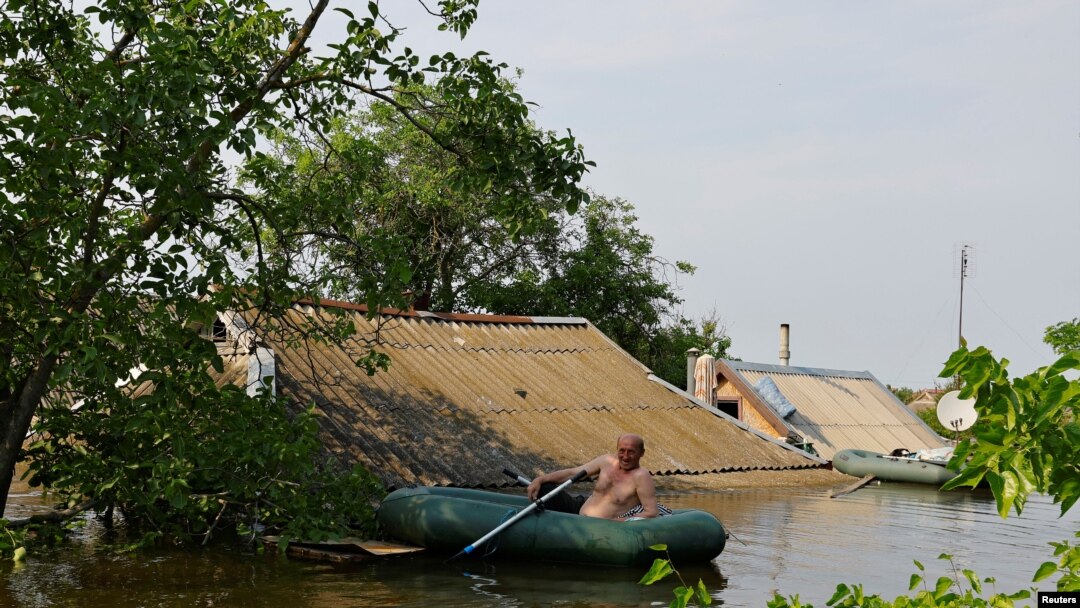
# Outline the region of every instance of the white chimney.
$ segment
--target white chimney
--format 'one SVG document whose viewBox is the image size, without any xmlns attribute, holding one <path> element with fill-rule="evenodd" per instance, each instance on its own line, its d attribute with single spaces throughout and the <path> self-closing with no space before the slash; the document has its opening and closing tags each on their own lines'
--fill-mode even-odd
<svg viewBox="0 0 1080 608">
<path fill-rule="evenodd" d="M 696 388 L 695 375 L 696 362 L 702 352 L 702 351 L 696 348 L 691 348 L 686 351 L 687 357 L 686 386 L 686 391 L 692 395 L 694 394 Z"/>
<path fill-rule="evenodd" d="M 779 354 L 781 365 L 788 366 L 790 361 L 789 338 L 789 324 L 783 323 L 780 327 L 780 349 Z"/>
</svg>

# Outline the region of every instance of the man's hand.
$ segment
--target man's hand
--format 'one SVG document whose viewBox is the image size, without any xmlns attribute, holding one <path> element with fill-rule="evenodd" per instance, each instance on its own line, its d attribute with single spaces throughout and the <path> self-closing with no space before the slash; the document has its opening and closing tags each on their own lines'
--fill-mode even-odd
<svg viewBox="0 0 1080 608">
<path fill-rule="evenodd" d="M 531 481 L 527 488 L 527 495 L 530 501 L 534 501 L 538 499 L 539 492 L 541 485 L 540 478 L 538 477 Z"/>
</svg>

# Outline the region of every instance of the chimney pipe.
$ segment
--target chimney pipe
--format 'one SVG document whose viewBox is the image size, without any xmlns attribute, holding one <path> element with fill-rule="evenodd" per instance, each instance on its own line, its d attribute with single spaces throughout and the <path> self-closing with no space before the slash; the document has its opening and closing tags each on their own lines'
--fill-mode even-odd
<svg viewBox="0 0 1080 608">
<path fill-rule="evenodd" d="M 788 366 L 790 361 L 789 338 L 789 324 L 783 323 L 780 327 L 780 349 L 779 354 L 781 365 Z"/>
<path fill-rule="evenodd" d="M 691 348 L 686 351 L 687 357 L 686 386 L 686 391 L 692 395 L 694 394 L 696 389 L 695 372 L 696 362 L 702 352 L 702 351 L 696 348 Z"/>
</svg>

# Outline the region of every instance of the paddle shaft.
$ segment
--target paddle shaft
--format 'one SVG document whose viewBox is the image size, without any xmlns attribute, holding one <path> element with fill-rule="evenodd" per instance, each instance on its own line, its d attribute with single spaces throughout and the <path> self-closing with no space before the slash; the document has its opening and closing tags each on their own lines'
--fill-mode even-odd
<svg viewBox="0 0 1080 608">
<path fill-rule="evenodd" d="M 572 478 L 564 482 L 536 501 L 527 506 L 515 515 L 495 528 L 485 535 L 460 551 L 448 560 L 449 561 L 461 556 L 470 554 L 486 542 L 530 513 L 536 510 L 544 503 L 571 485 L 587 476 L 587 471 L 582 470 Z"/>
<path fill-rule="evenodd" d="M 507 468 L 503 468 L 503 473 L 511 478 L 516 480 L 520 485 L 528 486 L 531 482 L 531 480 L 516 472 Z"/>
</svg>

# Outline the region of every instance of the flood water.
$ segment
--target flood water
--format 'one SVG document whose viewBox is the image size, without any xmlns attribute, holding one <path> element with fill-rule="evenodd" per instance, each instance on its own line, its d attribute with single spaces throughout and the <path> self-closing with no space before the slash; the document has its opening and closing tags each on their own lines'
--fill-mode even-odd
<svg viewBox="0 0 1080 608">
<path fill-rule="evenodd" d="M 1042 497 L 1032 497 L 1022 517 L 999 518 L 988 490 L 942 493 L 930 487 L 903 484 L 871 485 L 841 498 L 829 499 L 829 490 L 749 490 L 660 496 L 664 503 L 674 508 L 693 507 L 715 512 L 734 535 L 723 554 L 707 565 L 675 564 L 690 584 L 702 578 L 712 593 L 714 605 L 763 607 L 775 590 L 822 607 L 840 582 L 863 584 L 867 593 L 879 593 L 889 599 L 906 592 L 915 559 L 926 565 L 931 580 L 951 573 L 951 566 L 936 559 L 940 552 L 953 554 L 957 568 L 972 568 L 982 577 L 996 577 L 998 591 L 1012 592 L 1032 586 L 1031 578 L 1039 564 L 1052 558 L 1048 542 L 1069 539 L 1080 526 L 1077 509 L 1059 520 L 1057 507 Z M 93 522 L 60 549 L 33 552 L 23 564 L 0 563 L 0 606 L 26 607 L 255 607 L 320 608 L 341 606 L 362 607 L 627 607 L 666 606 L 672 598 L 673 578 L 647 588 L 635 584 L 644 571 L 545 564 L 486 562 L 469 557 L 447 564 L 435 557 L 407 557 L 344 565 L 303 562 L 227 548 L 119 552 L 100 540 L 100 530 Z M 13 496 L 9 517 L 22 517 L 40 498 Z M 1053 589 L 1053 582 L 1043 581 L 1042 589 Z"/>
</svg>

